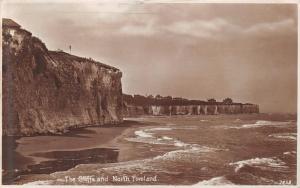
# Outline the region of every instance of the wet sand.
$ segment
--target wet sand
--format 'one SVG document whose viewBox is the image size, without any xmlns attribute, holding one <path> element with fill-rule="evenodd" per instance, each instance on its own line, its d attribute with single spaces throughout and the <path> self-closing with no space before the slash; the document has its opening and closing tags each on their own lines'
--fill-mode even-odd
<svg viewBox="0 0 300 188">
<path fill-rule="evenodd" d="M 119 142 L 124 137 L 132 133 L 133 130 L 140 126 L 146 126 L 147 124 L 129 120 L 118 126 L 102 127 L 90 127 L 74 129 L 69 132 L 62 135 L 47 135 L 41 136 L 23 137 L 18 139 L 14 138 L 3 138 L 3 150 L 5 154 L 3 158 L 3 168 L 8 174 L 4 173 L 6 184 L 16 183 L 17 184 L 22 184 L 26 182 L 31 181 L 35 174 L 49 174 L 58 171 L 67 170 L 74 167 L 79 164 L 100 163 L 115 162 L 124 160 L 122 156 L 129 156 L 126 147 Z M 126 155 L 119 155 L 119 153 L 123 154 L 125 151 Z"/>
</svg>

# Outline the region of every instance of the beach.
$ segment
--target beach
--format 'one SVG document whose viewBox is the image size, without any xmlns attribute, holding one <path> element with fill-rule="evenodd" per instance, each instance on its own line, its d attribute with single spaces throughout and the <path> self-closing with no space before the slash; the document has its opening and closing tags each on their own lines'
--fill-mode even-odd
<svg viewBox="0 0 300 188">
<path fill-rule="evenodd" d="M 71 152 L 82 151 L 83 154 L 87 150 L 95 149 L 96 148 L 112 150 L 120 152 L 119 147 L 123 153 L 127 151 L 125 146 L 120 147 L 120 139 L 131 133 L 133 129 L 141 125 L 146 126 L 142 123 L 128 120 L 121 124 L 116 126 L 98 127 L 89 127 L 73 129 L 66 133 L 59 135 L 45 135 L 16 138 L 3 137 L 3 150 L 5 154 L 3 158 L 4 173 L 9 168 L 13 168 L 14 171 L 21 171 L 29 166 L 33 166 L 50 160 L 54 160 L 52 151 L 60 151 L 63 156 L 66 151 Z M 28 181 L 28 176 L 33 177 L 31 173 L 26 172 L 21 174 L 21 176 L 16 179 L 18 184 L 22 184 L 32 180 L 30 177 Z M 100 153 L 107 153 L 107 151 L 97 151 Z M 9 182 L 13 181 L 13 176 L 9 181 Z M 44 155 L 38 155 L 42 153 L 47 153 Z M 125 159 L 129 157 L 129 155 L 126 155 Z M 122 158 L 118 159 L 122 161 Z M 114 156 L 109 156 L 110 158 Z"/>
</svg>

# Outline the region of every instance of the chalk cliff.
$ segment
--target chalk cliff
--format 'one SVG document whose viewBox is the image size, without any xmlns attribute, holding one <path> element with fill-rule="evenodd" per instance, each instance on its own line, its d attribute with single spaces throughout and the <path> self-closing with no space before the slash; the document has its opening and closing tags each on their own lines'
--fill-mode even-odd
<svg viewBox="0 0 300 188">
<path fill-rule="evenodd" d="M 229 102 L 231 103 L 221 102 L 211 102 L 196 100 L 190 100 L 182 98 L 163 97 L 155 98 L 150 97 L 146 97 L 139 95 L 134 95 L 134 96 L 123 94 L 123 115 L 127 117 L 135 116 L 148 115 L 152 115 L 156 116 L 163 115 L 205 115 L 228 114 L 256 113 L 259 113 L 259 106 L 255 104 L 252 104 L 246 103 L 247 104 Z"/>
<path fill-rule="evenodd" d="M 3 118 L 2 122 L 4 135 L 30 135 L 44 133 L 56 133 L 64 131 L 70 127 L 81 126 L 113 124 L 122 122 L 122 94 L 121 79 L 122 73 L 118 69 L 95 61 L 91 59 L 78 57 L 61 51 L 49 51 L 43 42 L 24 29 L 19 25 L 10 19 L 3 19 L 2 23 L 3 71 L 2 79 L 3 81 L 2 91 L 3 97 L 2 101 L 3 105 Z"/>
</svg>

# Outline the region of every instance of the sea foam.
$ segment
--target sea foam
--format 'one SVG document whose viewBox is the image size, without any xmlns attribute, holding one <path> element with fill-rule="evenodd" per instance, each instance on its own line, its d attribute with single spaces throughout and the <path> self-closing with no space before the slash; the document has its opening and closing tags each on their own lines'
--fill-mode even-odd
<svg viewBox="0 0 300 188">
<path fill-rule="evenodd" d="M 279 133 L 275 134 L 272 134 L 267 136 L 279 139 L 292 140 L 297 140 L 297 134 L 295 133 Z"/>
<path fill-rule="evenodd" d="M 293 125 L 293 123 L 291 122 L 287 122 L 273 121 L 269 121 L 259 120 L 254 123 L 239 125 L 230 125 L 216 126 L 216 128 L 233 129 L 239 129 L 256 128 L 268 126 L 274 127 L 286 125 Z"/>
<path fill-rule="evenodd" d="M 51 185 L 52 181 L 50 180 L 43 180 L 45 181 L 40 180 L 38 181 L 29 182 L 24 184 L 22 184 L 26 186 L 27 185 Z"/>
<path fill-rule="evenodd" d="M 246 166 L 250 166 L 262 169 L 263 170 L 268 170 L 280 171 L 288 168 L 289 167 L 285 165 L 287 164 L 281 160 L 277 158 L 254 158 L 252 159 L 244 160 L 235 162 L 233 163 L 229 163 L 229 165 L 234 166 L 235 166 L 235 172 L 239 172 L 242 168 Z"/>
<path fill-rule="evenodd" d="M 135 131 L 135 135 L 140 136 L 138 137 L 149 138 L 153 137 L 151 133 L 148 133 L 142 130 L 138 130 L 140 131 Z"/>
<path fill-rule="evenodd" d="M 290 122 L 280 122 L 270 121 L 258 120 L 260 121 L 256 121 L 256 123 L 252 124 L 245 124 L 241 126 L 244 128 L 253 128 L 265 126 L 274 126 L 283 125 L 290 124 Z"/>
<path fill-rule="evenodd" d="M 294 156 L 296 157 L 296 153 L 297 155 L 296 151 L 287 151 L 289 152 L 284 152 L 283 155 L 287 155 Z"/>
<path fill-rule="evenodd" d="M 205 185 L 234 185 L 234 184 L 223 176 L 219 176 L 221 177 L 215 177 L 208 180 L 205 180 L 201 181 L 194 185 L 194 186 Z"/>
</svg>

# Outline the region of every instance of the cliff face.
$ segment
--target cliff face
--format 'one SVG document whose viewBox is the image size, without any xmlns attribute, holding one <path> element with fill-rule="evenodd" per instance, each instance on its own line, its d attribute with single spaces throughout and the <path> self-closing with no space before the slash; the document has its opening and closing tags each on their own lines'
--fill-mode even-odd
<svg viewBox="0 0 300 188">
<path fill-rule="evenodd" d="M 43 43 L 29 32 L 18 27 L 7 25 L 3 22 L 2 44 L 3 46 L 3 89 L 3 135 L 30 135 L 38 133 L 54 133 L 63 131 L 70 127 L 78 126 L 101 125 L 122 122 L 122 95 L 121 78 L 122 74 L 118 69 L 94 61 L 90 59 L 82 58 L 62 52 L 49 51 Z"/>
<path fill-rule="evenodd" d="M 227 104 L 222 102 L 209 102 L 192 100 L 182 99 L 167 97 L 158 99 L 148 98 L 141 96 L 137 96 L 139 95 L 133 97 L 129 95 L 124 95 L 123 99 L 123 115 L 129 117 L 133 116 L 148 115 L 152 115 L 156 116 L 163 115 L 205 115 L 228 114 L 256 113 L 259 113 L 259 106 L 254 104 L 250 104 L 234 103 Z"/>
<path fill-rule="evenodd" d="M 123 115 L 127 117 L 135 116 L 148 115 L 152 115 L 156 116 L 163 115 L 207 115 L 228 114 L 232 114 L 253 113 L 259 113 L 259 107 L 256 105 L 234 105 L 236 104 L 230 105 L 185 105 L 181 106 L 177 105 L 177 106 L 154 105 L 148 106 L 130 105 L 126 104 L 124 108 L 124 112 Z"/>
</svg>

